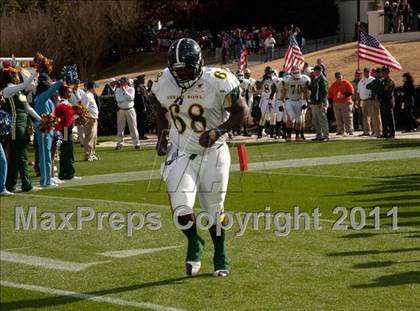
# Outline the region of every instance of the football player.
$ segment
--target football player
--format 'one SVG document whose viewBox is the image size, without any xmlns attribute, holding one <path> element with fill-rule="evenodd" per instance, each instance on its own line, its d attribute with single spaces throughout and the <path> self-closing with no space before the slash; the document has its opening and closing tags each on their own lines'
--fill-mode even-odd
<svg viewBox="0 0 420 311">
<path fill-rule="evenodd" d="M 246 79 L 242 70 L 238 69 L 236 73 L 237 78 L 240 83 L 241 96 L 245 99 L 246 103 L 248 103 L 250 95 L 251 83 L 248 79 Z M 244 136 L 250 136 L 247 131 L 248 119 L 248 115 L 242 125 L 243 126 L 243 130 Z M 238 129 L 238 135 L 240 135 L 240 129 Z"/>
<path fill-rule="evenodd" d="M 274 105 L 274 96 L 276 91 L 276 87 L 273 78 L 273 71 L 271 67 L 267 66 L 264 71 L 264 76 L 256 82 L 257 90 L 260 92 L 261 96 L 259 105 L 261 110 L 261 117 L 259 123 L 259 129 L 258 138 L 262 138 L 262 135 L 264 127 L 268 128 L 270 124 L 271 116 L 275 114 Z M 274 126 L 270 127 L 272 135 L 274 131 Z"/>
<path fill-rule="evenodd" d="M 300 135 L 302 124 L 302 111 L 307 109 L 307 105 L 308 93 L 308 89 L 310 82 L 310 78 L 307 76 L 302 74 L 298 65 L 293 66 L 291 71 L 291 75 L 285 78 L 282 83 L 283 86 L 282 89 L 281 101 L 285 101 L 285 109 L 287 116 L 286 132 L 287 132 L 286 138 L 287 142 L 291 140 L 291 135 L 294 123 L 294 125 L 296 136 L 295 141 L 302 141 Z"/>
<path fill-rule="evenodd" d="M 270 122 L 270 126 L 276 125 L 275 126 L 275 131 L 274 136 L 277 140 L 282 134 L 281 127 L 286 115 L 285 116 L 284 109 L 284 104 L 281 100 L 281 93 L 283 85 L 283 73 L 282 71 L 279 75 L 274 78 L 274 82 L 276 89 L 274 105 L 274 110 L 275 112 L 272 116 Z"/>
<path fill-rule="evenodd" d="M 224 202 L 228 184 L 230 161 L 230 155 L 225 139 L 225 134 L 241 125 L 248 111 L 246 104 L 240 94 L 239 82 L 233 74 L 221 69 L 204 67 L 200 46 L 193 39 L 183 38 L 174 42 L 170 47 L 168 53 L 168 68 L 160 72 L 152 88 L 153 99 L 159 103 L 158 120 L 158 135 L 157 152 L 159 156 L 167 155 L 167 159 L 161 168 L 162 177 L 166 184 L 175 223 L 180 225 L 188 241 L 186 260 L 186 275 L 193 276 L 199 272 L 204 248 L 204 241 L 198 234 L 193 208 L 197 192 L 202 210 L 208 214 L 213 222 L 209 230 L 214 246 L 214 254 L 213 259 L 215 276 L 224 277 L 230 273 L 229 260 L 224 242 L 225 238 L 224 230 L 216 231 L 216 222 L 223 222 Z"/>
</svg>

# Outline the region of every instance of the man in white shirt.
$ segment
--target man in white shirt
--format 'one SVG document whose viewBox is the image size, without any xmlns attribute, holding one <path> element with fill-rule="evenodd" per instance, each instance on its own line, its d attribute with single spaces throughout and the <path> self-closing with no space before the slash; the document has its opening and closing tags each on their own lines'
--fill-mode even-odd
<svg viewBox="0 0 420 311">
<path fill-rule="evenodd" d="M 265 62 L 272 61 L 272 60 L 274 57 L 274 49 L 276 42 L 271 33 L 265 40 L 264 43 L 265 51 L 266 53 L 265 58 Z"/>
<path fill-rule="evenodd" d="M 69 99 L 69 101 L 72 106 L 76 106 L 81 100 L 84 94 L 85 94 L 84 90 L 80 88 L 80 81 L 78 78 L 74 83 L 71 96 Z M 84 142 L 84 138 L 85 136 L 84 129 L 83 125 L 77 125 L 77 130 L 79 143 L 83 148 Z"/>
<path fill-rule="evenodd" d="M 120 82 L 120 86 L 115 92 L 115 96 L 117 103 L 118 107 L 117 118 L 117 143 L 116 150 L 120 150 L 123 147 L 124 133 L 126 125 L 127 123 L 129 128 L 130 133 L 135 149 L 140 149 L 139 138 L 137 127 L 137 120 L 136 113 L 134 107 L 135 89 L 129 84 L 129 80 L 126 78 L 122 78 Z"/>
<path fill-rule="evenodd" d="M 89 119 L 87 123 L 84 127 L 85 137 L 84 149 L 85 153 L 85 161 L 93 161 L 98 160 L 95 153 L 97 138 L 97 122 L 99 114 L 98 108 L 95 100 L 94 95 L 96 84 L 92 81 L 88 81 L 86 84 L 87 91 L 83 96 L 81 100 L 82 104 L 86 107 L 89 113 Z"/>
<path fill-rule="evenodd" d="M 363 133 L 359 136 L 371 136 L 371 131 L 373 127 L 373 123 L 375 123 L 375 119 L 373 111 L 374 101 L 372 96 L 372 92 L 365 87 L 375 79 L 375 78 L 371 76 L 369 68 L 365 68 L 363 72 L 363 79 L 358 83 L 357 88 L 357 95 L 361 101 L 362 110 L 363 128 Z"/>
</svg>

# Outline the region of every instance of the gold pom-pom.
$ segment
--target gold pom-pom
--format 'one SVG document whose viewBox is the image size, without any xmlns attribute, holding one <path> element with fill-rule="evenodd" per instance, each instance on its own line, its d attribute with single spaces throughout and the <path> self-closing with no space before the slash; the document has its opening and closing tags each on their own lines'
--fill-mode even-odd
<svg viewBox="0 0 420 311">
<path fill-rule="evenodd" d="M 78 102 L 77 105 L 73 106 L 74 113 L 78 116 L 77 117 L 74 122 L 78 125 L 82 125 L 83 126 L 87 124 L 89 117 L 89 113 L 87 108 L 80 102 Z"/>
<path fill-rule="evenodd" d="M 34 59 L 35 64 L 43 71 L 49 74 L 53 71 L 53 60 L 51 59 L 49 59 L 38 52 L 35 56 Z"/>
<path fill-rule="evenodd" d="M 57 125 L 58 121 L 57 117 L 52 113 L 47 113 L 49 114 L 42 114 L 41 116 L 41 120 L 39 125 L 39 129 L 42 133 L 46 134 L 51 132 L 55 127 Z"/>
</svg>

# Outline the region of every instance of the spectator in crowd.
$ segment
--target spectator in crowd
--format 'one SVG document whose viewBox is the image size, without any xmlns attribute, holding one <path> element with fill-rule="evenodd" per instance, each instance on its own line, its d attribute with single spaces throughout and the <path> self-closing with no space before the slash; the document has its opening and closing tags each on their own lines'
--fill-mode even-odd
<svg viewBox="0 0 420 311">
<path fill-rule="evenodd" d="M 6 188 L 7 168 L 8 164 L 2 143 L 0 141 L 0 196 L 9 196 L 14 194 L 13 192 L 9 192 Z"/>
<path fill-rule="evenodd" d="M 373 135 L 378 135 L 379 131 L 380 117 L 380 112 L 375 110 L 374 107 L 375 103 L 372 95 L 372 91 L 366 88 L 367 85 L 371 83 L 374 79 L 370 74 L 369 68 L 364 68 L 363 73 L 363 77 L 360 81 L 357 86 L 357 97 L 360 101 L 360 105 L 362 110 L 363 128 L 363 133 L 359 136 L 370 136 L 373 129 Z"/>
<path fill-rule="evenodd" d="M 85 84 L 86 88 L 86 91 L 82 98 L 82 103 L 87 109 L 89 113 L 89 119 L 86 125 L 84 126 L 85 138 L 84 150 L 85 154 L 84 156 L 85 160 L 90 162 L 94 161 L 99 160 L 96 154 L 97 130 L 97 122 L 99 115 L 99 111 L 94 97 L 96 85 L 94 81 L 89 81 Z"/>
<path fill-rule="evenodd" d="M 313 74 L 314 78 L 311 84 L 311 94 L 310 98 L 312 117 L 312 125 L 315 130 L 316 136 L 313 140 L 316 141 L 328 141 L 329 135 L 329 126 L 327 117 L 328 99 L 328 82 L 326 78 L 322 73 L 322 67 L 318 65 L 315 65 Z"/>
<path fill-rule="evenodd" d="M 382 80 L 382 86 L 379 90 L 378 96 L 380 101 L 381 119 L 382 119 L 383 133 L 379 138 L 395 138 L 395 121 L 394 116 L 395 100 L 394 95 L 395 85 L 394 81 L 390 78 L 389 74 L 390 72 L 389 68 L 384 66 L 381 70 Z"/>
<path fill-rule="evenodd" d="M 117 118 L 117 145 L 115 149 L 118 150 L 122 149 L 123 145 L 125 128 L 127 124 L 129 128 L 131 137 L 134 145 L 135 149 L 140 149 L 139 138 L 137 127 L 137 119 L 136 112 L 134 108 L 135 89 L 129 85 L 129 80 L 124 76 L 120 81 L 120 85 L 115 92 L 115 96 L 117 103 L 118 107 Z"/>
<path fill-rule="evenodd" d="M 384 5 L 385 25 L 385 32 L 390 33 L 394 32 L 395 25 L 394 24 L 394 12 L 393 8 L 389 2 L 390 1 L 386 1 Z"/>
<path fill-rule="evenodd" d="M 415 90 L 414 79 L 410 73 L 404 73 L 402 77 L 403 77 L 402 98 L 402 108 L 404 112 L 404 123 L 406 132 L 411 132 L 416 131 L 417 127 L 417 122 L 414 114 L 415 102 Z"/>
<path fill-rule="evenodd" d="M 76 106 L 81 100 L 85 92 L 84 91 L 80 86 L 80 81 L 78 78 L 74 83 L 71 95 L 69 99 L 69 103 L 70 102 L 72 106 Z M 85 134 L 84 131 L 84 127 L 81 125 L 77 125 L 78 140 L 82 148 L 84 144 L 84 138 Z"/>
<path fill-rule="evenodd" d="M 139 134 L 139 139 L 144 140 L 149 139 L 145 135 L 145 115 L 147 111 L 147 104 L 149 99 L 146 88 L 145 83 L 145 75 L 139 75 L 134 83 L 135 92 L 135 96 L 134 100 L 135 110 L 137 118 L 137 126 Z"/>
<path fill-rule="evenodd" d="M 406 10 L 407 5 L 406 0 L 402 1 L 399 1 L 397 5 L 397 31 L 400 32 L 404 32 L 405 28 L 404 21 L 404 17 L 406 14 Z"/>
<path fill-rule="evenodd" d="M 317 61 L 317 65 L 321 67 L 322 71 L 322 73 L 326 78 L 327 76 L 327 72 L 326 67 L 321 58 L 318 58 Z"/>
<path fill-rule="evenodd" d="M 103 90 L 101 94 L 101 96 L 113 96 L 115 93 L 117 85 L 117 82 L 115 78 L 112 78 L 106 83 Z"/>
<path fill-rule="evenodd" d="M 276 40 L 274 39 L 272 34 L 270 33 L 264 42 L 265 54 L 265 62 L 272 61 L 274 57 L 274 50 L 276 42 Z"/>
<path fill-rule="evenodd" d="M 299 27 L 295 27 L 295 31 L 293 35 L 300 49 L 302 49 L 303 45 L 304 38 L 303 37 L 302 33 Z"/>
<path fill-rule="evenodd" d="M 347 80 L 345 80 L 340 72 L 336 72 L 335 75 L 336 80 L 330 87 L 328 93 L 328 97 L 332 99 L 333 105 L 334 115 L 336 120 L 337 128 L 337 135 L 353 135 L 353 106 L 352 97 L 354 90 L 352 84 Z"/>
<path fill-rule="evenodd" d="M 62 130 L 62 142 L 60 148 L 59 176 L 59 180 L 70 180 L 75 178 L 74 157 L 74 153 L 73 136 L 72 132 L 73 128 L 73 123 L 68 127 L 64 127 Z M 72 92 L 69 85 L 63 84 L 59 91 L 59 104 L 67 105 L 71 107 L 72 106 L 68 100 L 72 96 Z"/>
<path fill-rule="evenodd" d="M 23 92 L 38 76 L 38 72 L 33 72 L 29 78 L 21 84 L 18 69 L 10 67 L 2 71 L 2 85 L 0 86 L 3 90 L 3 96 L 5 99 L 4 110 L 9 113 L 12 119 L 12 125 L 10 137 L 8 141 L 8 148 L 10 152 L 10 157 L 8 163 L 7 174 L 5 187 L 8 192 L 15 192 L 19 172 L 21 181 L 21 192 L 40 190 L 33 186 L 29 174 L 27 157 L 28 139 L 27 135 L 28 121 L 28 114 L 32 116 L 35 120 L 39 121 L 40 117 L 33 108 L 29 106 L 27 99 Z"/>
<path fill-rule="evenodd" d="M 354 120 L 353 125 L 355 130 L 357 130 L 362 129 L 363 125 L 362 120 L 362 111 L 360 99 L 358 96 L 357 92 L 357 88 L 359 83 L 361 79 L 361 72 L 358 68 L 355 72 L 355 74 L 354 79 L 351 81 L 353 88 L 355 91 L 352 97 L 353 103 L 354 103 L 353 108 L 353 112 Z"/>
<path fill-rule="evenodd" d="M 53 187 L 59 185 L 53 181 L 52 178 L 53 163 L 52 154 L 52 148 L 54 136 L 52 132 L 46 133 L 42 133 L 38 128 L 35 133 L 38 145 L 40 172 L 40 183 L 41 187 Z M 35 102 L 35 110 L 39 115 L 52 113 L 54 110 L 54 102 L 52 98 L 60 88 L 63 82 L 59 80 L 54 83 L 46 73 L 41 73 L 39 77 Z"/>
</svg>

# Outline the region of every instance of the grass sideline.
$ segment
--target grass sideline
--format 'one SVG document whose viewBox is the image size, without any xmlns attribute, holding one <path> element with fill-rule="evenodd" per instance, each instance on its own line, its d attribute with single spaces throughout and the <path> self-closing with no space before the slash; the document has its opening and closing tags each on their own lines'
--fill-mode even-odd
<svg viewBox="0 0 420 311">
<path fill-rule="evenodd" d="M 261 222 L 258 230 L 248 229 L 241 238 L 235 234 L 239 229 L 237 224 L 227 234 L 228 249 L 232 260 L 232 275 L 226 279 L 212 278 L 212 244 L 207 232 L 199 232 L 207 242 L 202 271 L 198 277 L 185 278 L 183 268 L 185 249 L 184 236 L 173 227 L 164 186 L 159 180 L 112 183 L 44 190 L 38 193 L 1 199 L 1 251 L 78 263 L 103 262 L 78 272 L 55 270 L 7 261 L 1 261 L 1 280 L 17 283 L 88 294 L 96 297 L 118 299 L 130 302 L 145 302 L 167 307 L 189 310 L 352 310 L 417 310 L 420 303 L 420 249 L 418 245 L 420 237 L 420 158 L 291 168 L 242 173 L 231 172 L 225 210 L 241 212 L 263 212 L 268 204 L 272 211 L 292 212 L 295 205 L 310 213 L 317 206 L 322 214 L 322 230 L 292 230 L 287 237 L 276 237 L 273 228 L 264 231 Z M 38 212 L 74 212 L 77 206 L 91 206 L 95 211 L 142 212 L 153 211 L 161 214 L 162 229 L 157 231 L 141 230 L 128 237 L 125 228 L 115 231 L 106 226 L 99 232 L 93 224 L 87 224 L 82 230 L 28 231 L 14 230 L 14 211 L 15 206 L 38 206 Z M 366 141 L 349 142 L 270 144 L 248 146 L 249 160 L 253 162 L 402 150 L 420 150 L 420 145 L 414 140 Z M 1 286 L 0 291 L 1 310 L 14 310 L 20 308 L 43 310 L 141 310 L 145 309 L 87 300 L 71 296 L 53 294 Z M 81 148 L 76 147 L 76 167 L 79 176 L 148 170 L 153 168 L 154 149 L 113 151 L 110 147 L 97 150 L 102 161 L 92 163 L 82 162 Z M 360 231 L 331 231 L 332 222 L 339 218 L 332 211 L 338 204 L 348 208 L 360 206 L 369 210 L 376 206 L 381 206 L 381 230 L 366 228 Z M 179 245 L 183 247 L 124 258 L 109 258 L 98 254 L 109 251 L 154 248 Z M 387 227 L 392 221 L 384 214 L 394 206 L 399 206 L 398 231 Z M 237 163 L 236 148 L 231 148 L 233 162 Z M 163 160 L 158 157 L 156 166 Z"/>
</svg>

